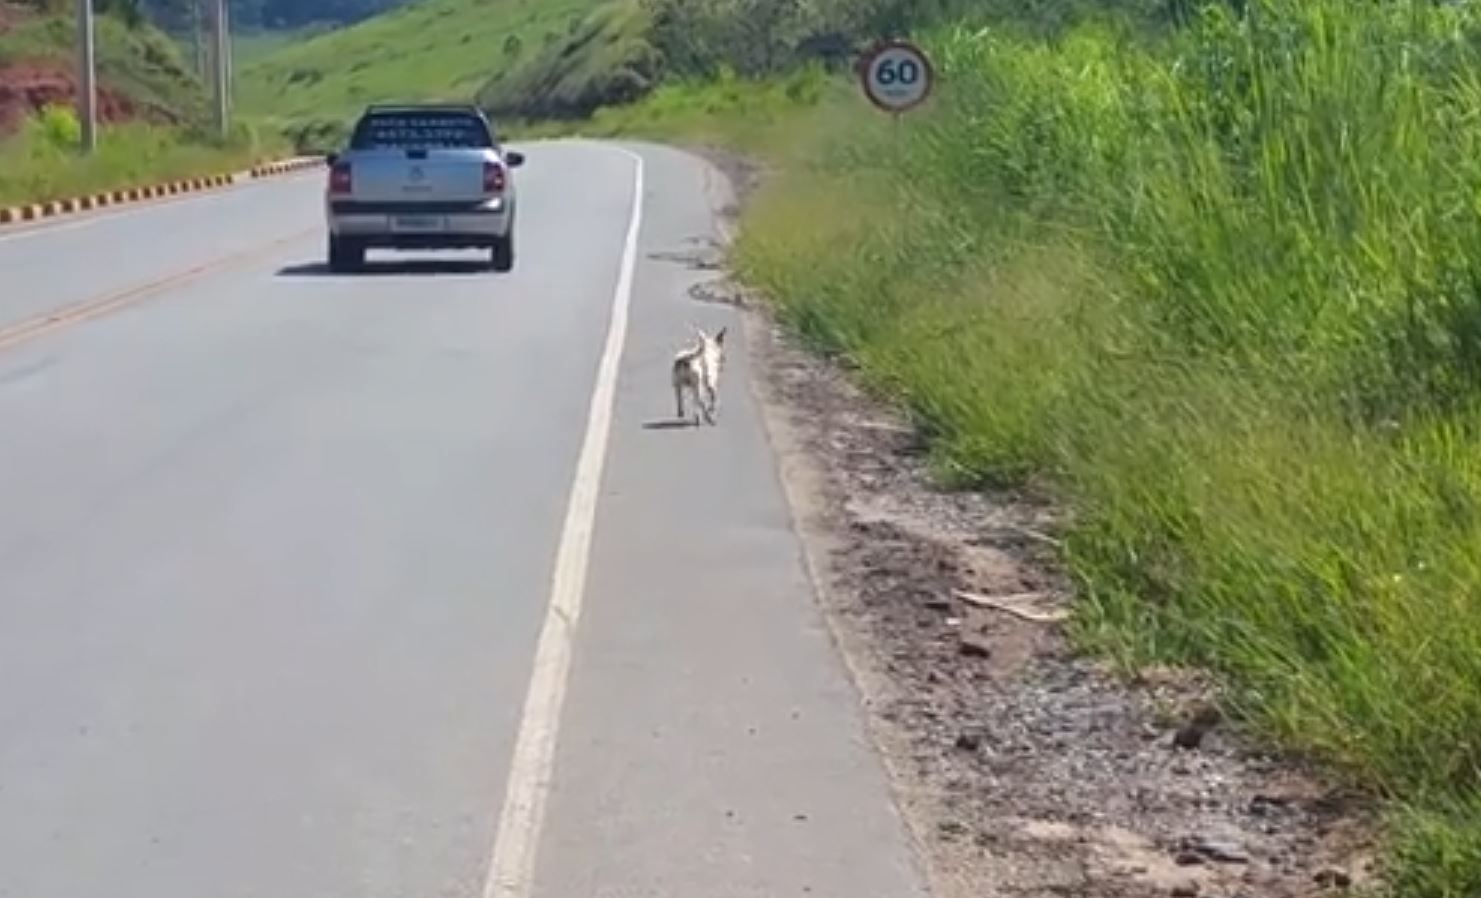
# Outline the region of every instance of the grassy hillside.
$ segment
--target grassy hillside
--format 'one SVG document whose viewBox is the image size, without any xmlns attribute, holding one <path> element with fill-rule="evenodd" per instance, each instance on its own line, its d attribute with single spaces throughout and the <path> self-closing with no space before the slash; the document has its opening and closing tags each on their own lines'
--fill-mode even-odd
<svg viewBox="0 0 1481 898">
<path fill-rule="evenodd" d="M 293 29 L 236 29 L 232 36 L 233 59 L 239 70 L 283 50 L 333 30 L 331 26 L 316 25 Z"/>
<path fill-rule="evenodd" d="M 186 65 L 176 46 L 163 33 L 148 27 L 131 27 L 115 17 L 104 15 L 97 20 L 97 49 L 100 83 L 104 88 L 120 91 L 140 106 L 176 121 L 188 121 L 204 114 L 206 99 L 202 86 Z M 48 15 L 26 15 L 10 30 L 0 30 L 0 68 L 22 62 L 49 66 L 70 76 L 74 66 L 76 25 L 70 16 Z"/>
<path fill-rule="evenodd" d="M 97 26 L 101 130 L 98 153 L 85 159 L 77 156 L 80 127 L 71 109 L 75 101 L 74 18 L 62 11 L 68 4 L 0 4 L 0 126 L 0 203 L 38 201 L 116 187 L 216 172 L 244 165 L 281 148 L 273 143 L 261 144 L 249 129 L 239 129 L 230 140 L 220 141 L 206 129 L 207 99 L 205 88 L 189 69 L 174 42 L 145 23 L 110 14 L 99 15 Z"/>
<path fill-rule="evenodd" d="M 316 122 L 343 123 L 371 101 L 438 99 L 472 100 L 490 79 L 515 69 L 532 55 L 576 32 L 603 0 L 427 0 L 324 35 L 276 51 L 241 69 L 241 108 L 280 128 Z"/>
<path fill-rule="evenodd" d="M 801 63 L 822 60 L 844 65 L 854 48 L 869 37 L 986 2 L 982 0 L 808 0 L 791 4 L 768 0 L 427 0 L 273 52 L 243 67 L 243 108 L 309 144 L 338 138 L 347 120 L 368 102 L 392 99 L 474 99 L 503 119 L 540 120 L 582 118 L 601 108 L 633 102 L 667 80 L 715 76 L 725 69 L 751 76 L 781 73 Z"/>
<path fill-rule="evenodd" d="M 629 103 L 646 95 L 659 81 L 665 64 L 651 40 L 651 17 L 638 0 L 610 0 L 592 11 L 562 35 L 546 35 L 539 46 L 519 47 L 512 64 L 493 73 L 476 95 L 481 105 L 494 112 L 524 119 L 572 118 L 586 116 L 603 106 Z"/>
<path fill-rule="evenodd" d="M 1076 511 L 1065 556 L 1082 589 L 1077 628 L 1083 645 L 1133 665 L 1157 661 L 1200 664 L 1221 676 L 1241 723 L 1387 801 L 1396 897 L 1465 898 L 1481 894 L 1481 361 L 1481 153 L 1480 9 L 1420 1 L 1354 5 L 1342 0 L 1258 0 L 1244 19 L 1219 4 L 1183 30 L 1140 31 L 1089 23 L 1043 41 L 1016 27 L 939 33 L 930 41 L 944 77 L 938 101 L 896 131 L 851 96 L 800 114 L 785 91 L 736 83 L 665 87 L 637 108 L 599 115 L 599 130 L 705 133 L 770 153 L 783 172 L 751 208 L 737 256 L 744 274 L 774 297 L 785 319 L 822 349 L 847 355 L 875 388 L 900 400 L 932 439 L 938 471 L 961 485 L 1029 483 L 1057 494 Z"/>
</svg>

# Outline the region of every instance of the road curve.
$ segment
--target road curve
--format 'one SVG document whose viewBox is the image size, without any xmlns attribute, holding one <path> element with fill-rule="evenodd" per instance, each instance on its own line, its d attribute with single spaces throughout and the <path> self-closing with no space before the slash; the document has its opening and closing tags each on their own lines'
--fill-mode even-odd
<svg viewBox="0 0 1481 898">
<path fill-rule="evenodd" d="M 645 427 L 671 414 L 666 362 L 693 322 L 719 327 L 731 314 L 686 296 L 699 273 L 675 258 L 714 234 L 704 163 L 669 149 L 555 142 L 533 145 L 522 176 L 517 270 L 493 275 L 460 256 L 373 256 L 373 271 L 353 277 L 325 272 L 318 173 L 16 231 L 0 229 L 0 895 L 9 898 L 580 898 L 778 896 L 914 898 L 923 891 L 850 688 L 813 604 L 738 340 L 723 390 L 721 426 L 697 431 Z M 626 256 L 634 274 L 589 547 L 582 548 L 582 613 L 555 702 L 527 702 L 573 496 Z M 491 853 L 512 839 L 539 846 L 514 882 L 489 883 Z M 556 741 L 533 768 L 523 748 L 537 712 L 560 724 Z M 513 817 L 526 832 L 499 832 L 506 794 L 536 795 L 540 813 Z M 633 254 L 625 240 L 636 209 L 642 220 Z"/>
</svg>

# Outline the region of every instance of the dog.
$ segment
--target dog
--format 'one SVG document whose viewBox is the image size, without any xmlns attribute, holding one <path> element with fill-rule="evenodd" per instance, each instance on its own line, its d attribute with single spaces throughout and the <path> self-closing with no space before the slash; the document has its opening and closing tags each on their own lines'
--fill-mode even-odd
<svg viewBox="0 0 1481 898">
<path fill-rule="evenodd" d="M 698 339 L 696 344 L 676 354 L 672 369 L 672 384 L 675 395 L 678 421 L 689 420 L 686 410 L 686 397 L 691 398 L 695 407 L 695 414 L 692 419 L 695 426 L 699 426 L 701 416 L 710 425 L 716 424 L 719 380 L 724 361 L 724 351 L 727 328 L 722 328 L 712 337 L 703 330 L 696 327 Z"/>
</svg>

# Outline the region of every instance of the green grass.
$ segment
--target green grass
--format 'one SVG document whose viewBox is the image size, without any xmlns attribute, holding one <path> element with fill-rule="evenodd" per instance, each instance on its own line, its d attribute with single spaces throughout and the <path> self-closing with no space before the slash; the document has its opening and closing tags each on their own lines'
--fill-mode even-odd
<svg viewBox="0 0 1481 898">
<path fill-rule="evenodd" d="M 317 123 L 320 131 L 335 137 L 367 103 L 384 101 L 441 100 L 472 101 L 494 77 L 514 71 L 548 46 L 556 45 L 575 32 L 604 0 L 426 0 L 342 29 L 287 46 L 240 68 L 240 109 L 270 126 L 297 129 Z"/>
<path fill-rule="evenodd" d="M 599 115 L 593 129 L 745 139 L 780 163 L 781 173 L 751 207 L 736 257 L 744 275 L 773 296 L 784 319 L 822 349 L 850 356 L 870 385 L 903 403 L 933 440 L 937 470 L 960 485 L 1031 483 L 1058 496 L 1074 512 L 1065 555 L 1082 593 L 1075 631 L 1082 645 L 1133 666 L 1158 660 L 1199 664 L 1220 675 L 1243 725 L 1373 794 L 1391 811 L 1394 893 L 1405 898 L 1460 898 L 1481 893 L 1481 400 L 1481 49 L 1481 11 L 1421 2 L 1354 6 L 1341 0 L 1256 0 L 1243 21 L 1216 7 L 1192 30 L 1151 36 L 1090 24 L 1047 41 L 996 29 L 934 35 L 944 88 L 932 107 L 894 128 L 855 97 L 831 96 L 791 128 L 774 86 L 666 87 L 637 108 Z M 781 124 L 750 125 L 755 107 L 782 115 Z"/>
<path fill-rule="evenodd" d="M 263 146 L 248 129 L 239 129 L 231 141 L 219 142 L 176 129 L 134 124 L 102 128 L 96 153 L 84 159 L 77 154 L 77 123 L 69 108 L 29 121 L 21 133 L 0 142 L 0 206 L 85 195 L 109 189 L 157 183 L 242 169 L 280 149 L 275 146 Z"/>
</svg>

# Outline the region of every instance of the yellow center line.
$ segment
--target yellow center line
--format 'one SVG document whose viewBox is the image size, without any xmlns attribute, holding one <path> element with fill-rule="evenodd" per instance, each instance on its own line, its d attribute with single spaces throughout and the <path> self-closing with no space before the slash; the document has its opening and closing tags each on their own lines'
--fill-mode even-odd
<svg viewBox="0 0 1481 898">
<path fill-rule="evenodd" d="M 0 349 L 5 349 L 54 331 L 95 319 L 151 298 L 171 288 L 212 273 L 218 272 L 265 256 L 290 243 L 304 239 L 319 229 L 309 228 L 255 247 L 205 262 L 152 281 L 92 298 L 0 328 Z"/>
</svg>

